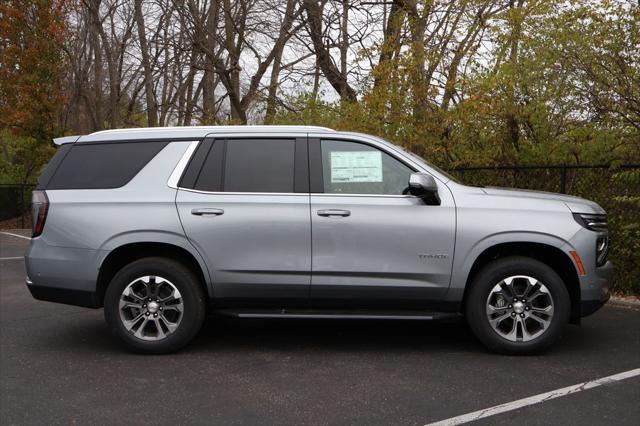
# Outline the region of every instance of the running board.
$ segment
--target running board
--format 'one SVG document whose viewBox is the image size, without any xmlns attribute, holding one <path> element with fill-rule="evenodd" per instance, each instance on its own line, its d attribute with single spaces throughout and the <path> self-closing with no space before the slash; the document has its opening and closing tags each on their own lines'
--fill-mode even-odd
<svg viewBox="0 0 640 426">
<path fill-rule="evenodd" d="M 213 311 L 214 313 L 225 316 L 240 318 L 258 318 L 267 319 L 271 318 L 290 319 L 356 319 L 369 320 L 373 319 L 382 320 L 438 320 L 459 317 L 458 313 L 450 313 L 419 311 L 344 311 L 318 310 L 289 310 L 285 309 L 277 310 L 236 310 L 222 309 Z"/>
</svg>

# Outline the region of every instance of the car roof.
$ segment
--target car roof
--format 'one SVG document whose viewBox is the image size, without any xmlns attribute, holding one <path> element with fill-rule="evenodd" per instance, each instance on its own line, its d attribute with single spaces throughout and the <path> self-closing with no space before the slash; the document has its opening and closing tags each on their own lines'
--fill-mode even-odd
<svg viewBox="0 0 640 426">
<path fill-rule="evenodd" d="M 437 170 L 433 170 L 433 166 L 427 167 L 425 160 L 414 158 L 401 147 L 381 138 L 358 132 L 339 132 L 330 128 L 318 126 L 288 125 L 232 125 L 230 126 L 193 126 L 171 127 L 135 128 L 106 130 L 80 136 L 67 136 L 53 139 L 57 145 L 76 143 L 102 143 L 132 141 L 175 140 L 192 141 L 199 140 L 207 136 L 234 134 L 245 136 L 255 133 L 263 136 L 271 134 L 275 136 L 285 136 L 289 137 L 298 133 L 302 135 L 307 134 L 312 137 L 321 137 L 326 134 L 343 137 L 352 137 L 357 140 L 373 142 L 385 146 L 404 158 L 404 160 L 419 166 L 418 169 L 426 167 L 430 173 L 436 176 L 445 183 L 451 179 L 449 176 Z"/>
<path fill-rule="evenodd" d="M 280 126 L 259 125 L 254 126 L 248 125 L 236 125 L 234 126 L 195 126 L 173 127 L 135 128 L 106 130 L 80 136 L 70 136 L 54 139 L 54 142 L 59 145 L 68 143 L 101 142 L 112 142 L 132 140 L 181 139 L 179 140 L 200 139 L 210 134 L 239 133 L 260 133 L 264 134 L 277 133 L 307 133 L 312 132 L 317 133 L 334 132 L 335 130 L 329 128 L 317 126 Z"/>
</svg>

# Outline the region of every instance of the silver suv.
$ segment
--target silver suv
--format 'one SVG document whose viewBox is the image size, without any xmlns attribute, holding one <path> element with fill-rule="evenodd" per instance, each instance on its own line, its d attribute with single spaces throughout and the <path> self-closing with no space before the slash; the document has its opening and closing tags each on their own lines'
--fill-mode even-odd
<svg viewBox="0 0 640 426">
<path fill-rule="evenodd" d="M 613 267 L 607 259 L 609 243 L 605 210 L 593 202 L 570 196 L 540 192 L 466 186 L 403 148 L 373 136 L 315 127 L 228 126 L 113 130 L 55 140 L 60 146 L 44 172 L 33 195 L 33 236 L 26 259 L 28 288 L 36 299 L 97 308 L 104 306 L 106 321 L 115 334 L 136 352 L 157 353 L 173 352 L 188 343 L 198 332 L 207 312 L 239 317 L 310 318 L 430 319 L 463 313 L 474 333 L 488 348 L 505 353 L 529 353 L 542 350 L 558 339 L 564 326 L 598 310 L 609 297 Z"/>
</svg>

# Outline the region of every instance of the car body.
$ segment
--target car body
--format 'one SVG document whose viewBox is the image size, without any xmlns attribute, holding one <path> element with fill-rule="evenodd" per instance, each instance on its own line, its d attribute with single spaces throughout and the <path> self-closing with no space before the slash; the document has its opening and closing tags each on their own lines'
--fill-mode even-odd
<svg viewBox="0 0 640 426">
<path fill-rule="evenodd" d="M 61 147 L 41 177 L 34 198 L 34 228 L 38 228 L 26 256 L 28 286 L 34 298 L 95 308 L 103 307 L 108 286 L 120 270 L 133 261 L 153 256 L 171 259 L 191 270 L 200 285 L 209 310 L 239 316 L 322 317 L 433 317 L 443 313 L 464 313 L 470 287 L 486 265 L 502 258 L 528 258 L 545 265 L 561 279 L 571 303 L 566 317 L 574 321 L 599 309 L 610 295 L 613 266 L 606 258 L 609 246 L 605 211 L 594 202 L 572 196 L 531 191 L 465 186 L 415 155 L 385 140 L 367 135 L 306 126 L 214 126 L 110 130 L 62 140 Z"/>
</svg>

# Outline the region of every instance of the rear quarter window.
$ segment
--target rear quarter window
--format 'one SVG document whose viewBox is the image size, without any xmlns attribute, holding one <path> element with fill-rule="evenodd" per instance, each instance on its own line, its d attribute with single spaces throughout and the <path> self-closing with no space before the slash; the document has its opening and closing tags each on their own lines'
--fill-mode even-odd
<svg viewBox="0 0 640 426">
<path fill-rule="evenodd" d="M 59 147 L 54 155 L 49 162 L 41 175 L 40 175 L 36 189 L 41 190 L 45 189 L 50 181 L 53 175 L 72 147 L 74 145 L 70 143 L 69 144 L 65 144 Z"/>
<path fill-rule="evenodd" d="M 73 144 L 54 171 L 45 189 L 102 189 L 117 188 L 125 185 L 156 155 L 169 143 L 165 141 L 156 141 L 148 142 L 111 143 L 91 144 Z"/>
</svg>

